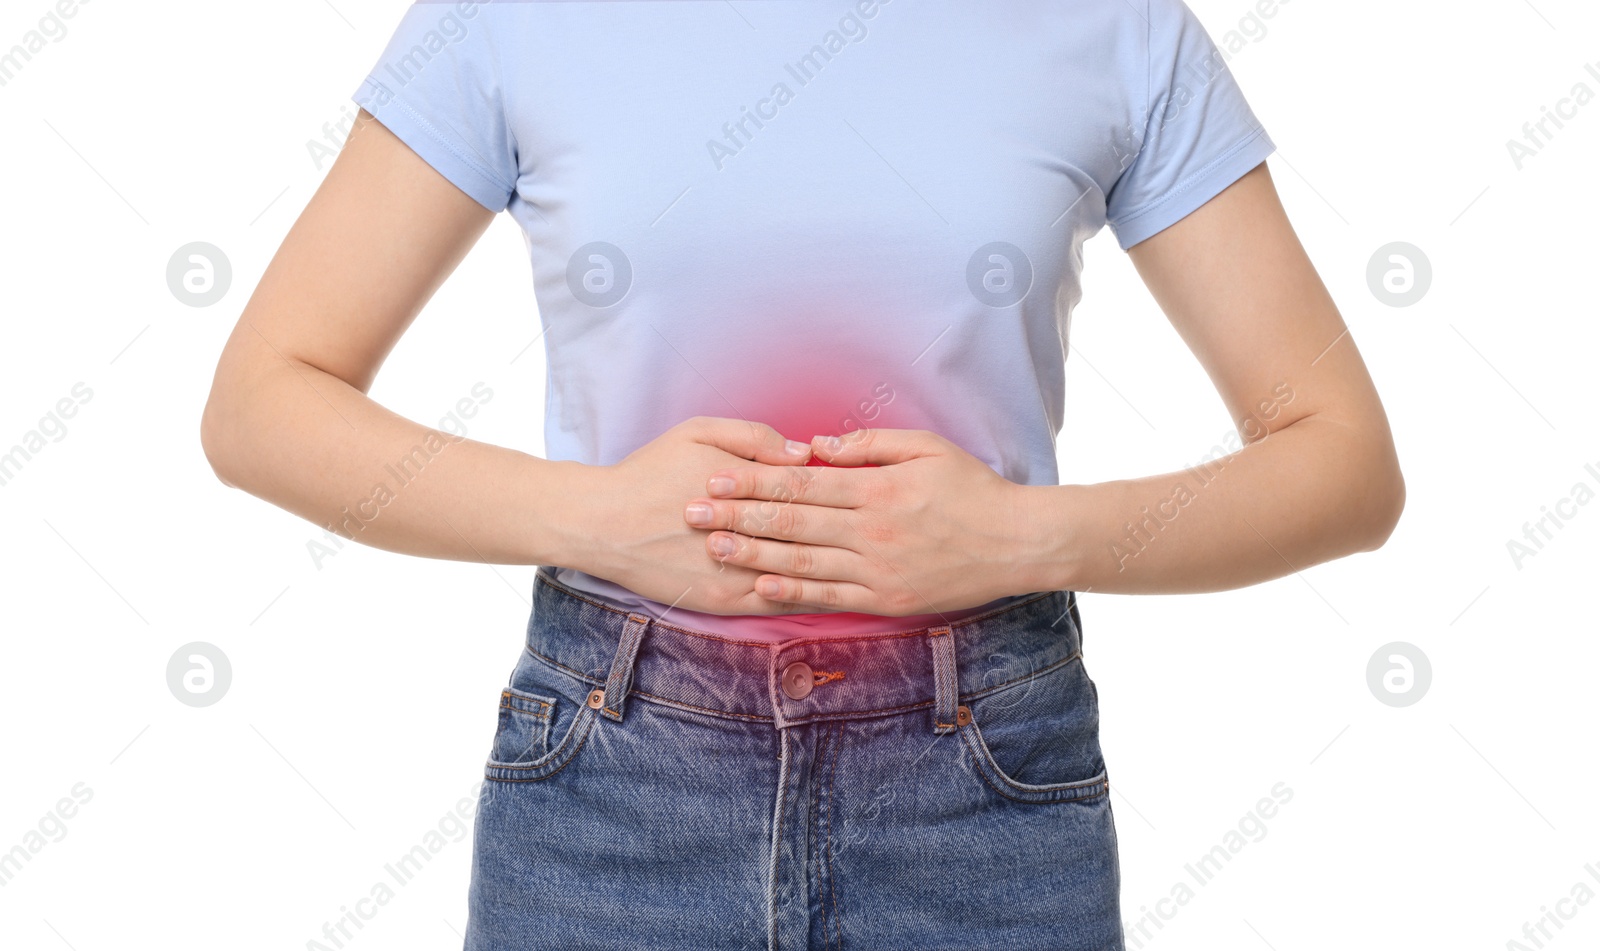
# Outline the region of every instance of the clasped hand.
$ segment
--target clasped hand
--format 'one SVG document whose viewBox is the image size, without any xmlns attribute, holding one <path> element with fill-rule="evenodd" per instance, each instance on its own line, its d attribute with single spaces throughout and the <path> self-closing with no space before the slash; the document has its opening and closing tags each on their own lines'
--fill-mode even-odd
<svg viewBox="0 0 1600 951">
<path fill-rule="evenodd" d="M 683 513 L 687 525 L 708 530 L 706 552 L 722 564 L 758 572 L 753 593 L 776 606 L 779 613 L 860 612 L 894 617 L 953 610 L 1028 591 L 1023 536 L 1029 524 L 1022 486 L 1012 482 L 946 438 L 926 430 L 864 429 L 839 437 L 814 436 L 811 451 L 830 466 L 756 465 L 721 468 L 707 478 L 706 495 L 688 502 Z"/>
</svg>

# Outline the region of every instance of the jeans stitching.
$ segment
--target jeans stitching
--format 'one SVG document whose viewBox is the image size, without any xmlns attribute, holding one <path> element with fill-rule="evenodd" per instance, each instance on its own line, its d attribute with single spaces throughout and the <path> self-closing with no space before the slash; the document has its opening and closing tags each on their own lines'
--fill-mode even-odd
<svg viewBox="0 0 1600 951">
<path fill-rule="evenodd" d="M 832 863 L 833 851 L 831 845 L 831 822 L 835 809 L 836 802 L 834 794 L 838 762 L 843 745 L 844 721 L 840 721 L 836 730 L 829 775 L 827 826 L 825 837 L 825 852 L 823 858 L 827 872 L 829 902 L 832 906 L 832 919 L 834 930 L 833 947 L 842 949 L 842 929 L 838 913 L 837 892 L 837 880 Z M 824 926 L 824 939 L 827 940 L 826 920 Z"/>
<path fill-rule="evenodd" d="M 1108 777 L 1103 770 L 1100 776 L 1079 782 L 1058 784 L 1046 784 L 1045 788 L 1029 790 L 1022 788 L 1023 784 L 1005 775 L 987 752 L 987 748 L 978 742 L 974 722 L 967 727 L 956 731 L 962 736 L 974 758 L 980 778 L 994 791 L 1008 799 L 1027 804 L 1044 804 L 1085 801 L 1099 798 L 1109 791 Z M 1007 792 L 990 779 L 990 774 L 1013 789 L 1016 795 Z M 1070 795 L 1078 789 L 1086 790 L 1099 789 L 1092 794 Z"/>
<path fill-rule="evenodd" d="M 774 722 L 775 718 L 769 715 L 750 714 L 701 706 L 690 702 L 633 688 L 629 694 L 667 705 L 723 717 L 758 722 Z M 973 700 L 1050 672 L 1059 667 L 1083 658 L 1080 649 L 1039 669 L 989 687 L 976 690 L 958 696 L 957 701 Z M 892 707 L 858 710 L 816 715 L 802 722 L 820 722 L 855 717 L 870 717 L 909 711 L 932 706 L 935 700 L 924 700 Z M 606 680 L 576 670 L 525 645 L 524 650 L 538 660 L 591 686 L 602 686 Z"/>
<path fill-rule="evenodd" d="M 812 768 L 810 772 L 811 804 L 807 833 L 808 841 L 808 858 L 815 869 L 815 877 L 818 906 L 823 918 L 823 927 L 826 928 L 826 913 L 822 898 L 825 880 L 825 871 L 820 860 L 817 831 L 820 823 L 822 796 L 822 789 L 819 781 L 820 765 L 826 761 L 827 730 L 817 730 L 817 740 L 813 755 Z"/>
<path fill-rule="evenodd" d="M 788 779 L 789 756 L 788 741 L 789 735 L 786 730 L 779 730 L 780 750 L 780 766 L 778 778 L 778 787 L 773 822 L 771 852 L 768 865 L 768 929 L 769 951 L 777 951 L 777 897 L 779 885 L 778 872 L 778 858 L 780 850 L 782 824 Z"/>
<path fill-rule="evenodd" d="M 543 776 L 510 778 L 487 774 L 494 770 L 536 770 L 548 767 L 548 763 L 541 765 L 488 765 L 486 769 L 486 780 L 500 782 L 537 782 L 549 779 L 566 768 L 574 762 L 586 743 L 594 725 L 593 715 L 588 715 L 588 723 L 575 748 L 562 760 L 560 765 Z M 587 706 L 577 714 L 581 717 L 586 716 Z"/>
</svg>

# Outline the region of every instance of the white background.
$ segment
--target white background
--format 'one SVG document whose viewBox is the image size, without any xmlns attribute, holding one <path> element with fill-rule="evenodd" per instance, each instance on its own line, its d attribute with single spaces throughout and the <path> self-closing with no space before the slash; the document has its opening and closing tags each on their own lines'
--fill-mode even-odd
<svg viewBox="0 0 1600 951">
<path fill-rule="evenodd" d="M 0 451 L 19 439 L 80 381 L 93 391 L 65 430 L 0 489 L 4 561 L 0 659 L 0 853 L 46 824 L 54 834 L 0 890 L 0 945 L 10 948 L 304 948 L 473 791 L 495 722 L 495 699 L 519 650 L 534 570 L 410 558 L 351 544 L 317 568 L 306 551 L 318 528 L 216 480 L 200 451 L 198 423 L 220 347 L 273 252 L 322 177 L 306 146 L 342 116 L 405 6 L 376 0 L 139 4 L 97 0 L 0 90 L 3 304 Z M 1086 661 L 1099 686 L 1129 923 L 1185 880 L 1197 893 L 1136 948 L 1501 949 L 1581 882 L 1600 893 L 1600 826 L 1594 818 L 1599 504 L 1586 505 L 1537 555 L 1515 564 L 1506 545 L 1583 482 L 1600 491 L 1595 382 L 1596 164 L 1600 102 L 1587 105 L 1519 172 L 1505 145 L 1581 80 L 1599 93 L 1600 12 L 1582 1 L 1280 3 L 1266 33 L 1231 59 L 1237 79 L 1280 149 L 1268 163 L 1290 215 L 1380 386 L 1409 485 L 1406 514 L 1386 547 L 1240 591 L 1200 596 L 1083 596 Z M 1087 248 L 1086 297 L 1074 317 L 1062 481 L 1091 482 L 1173 470 L 1198 461 L 1232 429 L 1225 409 L 1106 231 Z M 501 215 L 391 356 L 370 395 L 395 411 L 433 425 L 480 380 L 494 390 L 468 435 L 541 454 L 543 353 L 524 244 L 513 221 Z M 451 841 L 346 947 L 459 948 L 471 842 Z M 167 259 L 192 240 L 222 247 L 234 267 L 232 290 L 213 307 L 187 307 L 166 286 Z M 1368 258 L 1390 241 L 1410 241 L 1432 260 L 1433 286 L 1419 304 L 1391 308 L 1367 286 Z M 231 659 L 232 686 L 213 707 L 184 706 L 167 687 L 168 658 L 190 641 L 211 642 Z M 1367 685 L 1368 659 L 1393 640 L 1416 645 L 1432 662 L 1432 687 L 1411 707 L 1381 704 Z M 1294 796 L 1207 886 L 1185 871 L 1281 781 Z M 1600 906 L 1566 903 L 1575 915 L 1546 947 L 1593 948 L 1600 939 Z M 9 0 L 0 14 L 0 50 L 20 40 L 52 6 L 44 0 Z M 1245 0 L 1191 0 L 1218 40 L 1253 9 Z M 44 819 L 78 782 L 93 794 L 59 830 Z"/>
</svg>

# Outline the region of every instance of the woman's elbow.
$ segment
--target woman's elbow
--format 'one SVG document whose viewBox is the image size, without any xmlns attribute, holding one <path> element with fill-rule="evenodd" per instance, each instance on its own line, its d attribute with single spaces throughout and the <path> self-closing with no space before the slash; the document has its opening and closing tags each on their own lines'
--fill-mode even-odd
<svg viewBox="0 0 1600 951">
<path fill-rule="evenodd" d="M 1366 517 L 1360 520 L 1363 525 L 1359 550 L 1365 552 L 1375 551 L 1385 545 L 1397 526 L 1404 508 L 1406 497 L 1405 480 L 1390 443 L 1381 455 L 1381 462 L 1366 468 L 1362 475 L 1362 508 Z"/>
<path fill-rule="evenodd" d="M 232 437 L 237 428 L 228 420 L 227 401 L 215 383 L 201 414 L 199 432 L 201 449 L 213 472 L 222 483 L 231 488 L 237 486 L 230 478 L 233 459 Z"/>
</svg>

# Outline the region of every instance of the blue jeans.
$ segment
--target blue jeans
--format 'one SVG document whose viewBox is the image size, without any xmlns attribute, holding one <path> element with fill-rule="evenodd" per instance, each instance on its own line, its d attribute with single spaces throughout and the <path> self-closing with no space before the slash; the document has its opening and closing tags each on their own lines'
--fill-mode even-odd
<svg viewBox="0 0 1600 951">
<path fill-rule="evenodd" d="M 994 612 L 931 628 L 898 631 L 887 617 L 882 634 L 763 643 L 740 642 L 607 606 L 555 582 L 539 569 L 525 648 L 503 693 L 475 826 L 466 951 L 525 949 L 770 949 L 973 949 L 1123 951 L 1116 835 L 1099 739 L 1097 691 L 1083 664 L 1075 594 L 1051 590 Z"/>
</svg>

